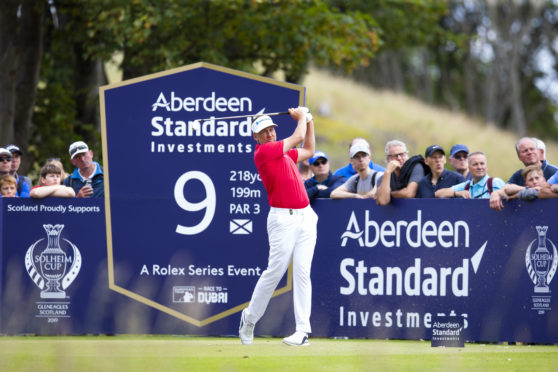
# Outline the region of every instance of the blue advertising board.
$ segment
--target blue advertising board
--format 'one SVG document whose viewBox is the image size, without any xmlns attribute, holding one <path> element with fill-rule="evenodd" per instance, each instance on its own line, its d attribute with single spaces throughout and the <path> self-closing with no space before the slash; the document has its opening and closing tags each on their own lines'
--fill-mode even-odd
<svg viewBox="0 0 558 372">
<path fill-rule="evenodd" d="M 251 125 L 254 115 L 263 113 L 284 112 L 290 107 L 304 106 L 304 87 L 205 63 L 199 63 L 188 66 L 100 88 L 104 162 L 107 203 L 107 235 L 110 289 L 199 327 L 241 311 L 250 299 L 248 288 L 253 288 L 267 261 L 267 241 L 264 234 L 268 209 L 267 196 L 254 164 L 253 153 L 256 144 L 252 136 Z M 274 117 L 279 137 L 290 135 L 296 123 L 287 115 Z M 290 282 L 284 279 L 275 295 L 289 290 Z M 218 118 L 241 115 L 247 117 L 223 120 Z"/>
<path fill-rule="evenodd" d="M 380 207 L 356 200 L 345 200 L 342 206 L 333 200 L 321 200 L 313 205 L 320 217 L 318 240 L 312 273 L 314 288 L 314 307 L 323 310 L 313 316 L 314 331 L 324 336 L 413 339 L 425 339 L 429 337 L 433 315 L 463 316 L 465 340 L 481 341 L 557 342 L 558 338 L 557 296 L 552 294 L 557 282 L 553 281 L 558 263 L 558 217 L 555 212 L 555 201 L 538 201 L 531 203 L 511 203 L 500 213 L 490 209 L 486 200 L 414 200 L 397 200 L 387 207 Z"/>
<path fill-rule="evenodd" d="M 312 267 L 313 299 L 312 323 L 313 337 L 429 339 L 435 316 L 463 317 L 465 341 L 511 341 L 541 343 L 558 343 L 558 325 L 556 283 L 558 227 L 556 212 L 558 200 L 507 203 L 503 212 L 494 212 L 484 200 L 397 200 L 385 208 L 363 200 L 323 200 L 315 200 L 312 205 L 319 217 L 317 243 Z M 201 325 L 192 323 L 110 288 L 103 200 L 45 198 L 44 200 L 20 199 L 1 199 L 0 332 L 6 334 L 158 333 L 162 334 L 237 335 L 240 314 L 231 314 Z M 268 248 L 224 238 L 215 258 L 206 263 L 216 270 L 197 272 L 185 269 L 185 278 L 219 282 L 223 288 L 234 288 L 236 276 L 221 276 L 236 259 L 242 250 L 254 256 Z M 293 330 L 292 292 L 283 288 L 284 293 L 273 298 L 264 316 L 256 326 L 256 335 L 284 336 Z M 144 262 L 139 254 L 114 270 L 133 291 L 138 277 L 131 268 Z M 237 287 L 248 299 L 254 286 Z M 149 289 L 158 292 L 158 285 Z M 265 266 L 265 258 L 258 265 Z"/>
</svg>

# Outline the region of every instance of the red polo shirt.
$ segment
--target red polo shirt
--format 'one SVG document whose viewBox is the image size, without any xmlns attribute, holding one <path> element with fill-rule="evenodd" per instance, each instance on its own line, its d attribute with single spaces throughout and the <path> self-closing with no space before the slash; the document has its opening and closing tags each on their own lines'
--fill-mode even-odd
<svg viewBox="0 0 558 372">
<path fill-rule="evenodd" d="M 296 162 L 298 157 L 298 149 L 290 149 L 286 154 L 283 154 L 283 140 L 276 142 L 266 143 L 261 145 L 257 144 L 254 154 L 254 160 L 260 176 L 268 194 L 268 202 L 270 206 L 280 208 L 302 209 L 309 205 L 309 200 L 300 174 L 296 166 Z"/>
</svg>

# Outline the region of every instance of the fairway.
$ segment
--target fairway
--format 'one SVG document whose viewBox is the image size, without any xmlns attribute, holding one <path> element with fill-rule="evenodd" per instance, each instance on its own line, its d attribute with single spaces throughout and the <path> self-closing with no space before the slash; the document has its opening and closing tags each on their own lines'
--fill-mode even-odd
<svg viewBox="0 0 558 372">
<path fill-rule="evenodd" d="M 278 338 L 256 338 L 253 345 L 243 347 L 237 338 L 211 338 L 172 336 L 87 336 L 83 337 L 0 337 L 0 371 L 138 371 L 234 371 L 247 370 L 270 371 L 428 371 L 555 371 L 558 367 L 558 347 L 552 346 L 466 344 L 465 348 L 431 348 L 429 341 L 311 339 L 311 346 L 298 348 L 286 346 Z"/>
</svg>

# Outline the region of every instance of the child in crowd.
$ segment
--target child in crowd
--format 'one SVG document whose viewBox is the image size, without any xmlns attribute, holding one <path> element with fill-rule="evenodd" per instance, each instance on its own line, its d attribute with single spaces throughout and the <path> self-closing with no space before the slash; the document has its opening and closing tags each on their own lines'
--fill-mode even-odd
<svg viewBox="0 0 558 372">
<path fill-rule="evenodd" d="M 45 164 L 49 164 L 50 163 L 54 164 L 60 168 L 61 172 L 60 184 L 62 184 L 64 180 L 68 175 L 65 171 L 62 163 L 60 160 L 60 158 L 51 158 L 47 159 Z"/>
<path fill-rule="evenodd" d="M 42 198 L 50 196 L 68 198 L 75 197 L 75 193 L 72 188 L 60 184 L 61 182 L 62 171 L 58 166 L 53 163 L 48 163 L 40 170 L 40 185 L 35 187 L 31 190 L 30 195 L 33 198 Z"/>
<path fill-rule="evenodd" d="M 16 190 L 17 192 L 17 182 L 14 177 L 10 176 L 9 174 L 5 174 L 5 175 L 0 176 L 0 191 L 1 197 L 17 197 Z"/>
</svg>

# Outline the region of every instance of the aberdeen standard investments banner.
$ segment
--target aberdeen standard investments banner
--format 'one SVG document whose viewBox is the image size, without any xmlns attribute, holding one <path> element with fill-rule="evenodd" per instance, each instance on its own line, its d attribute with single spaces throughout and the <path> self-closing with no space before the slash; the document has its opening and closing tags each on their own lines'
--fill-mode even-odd
<svg viewBox="0 0 558 372">
<path fill-rule="evenodd" d="M 182 320 L 195 327 L 204 327 L 238 312 L 248 303 L 251 291 L 265 267 L 267 256 L 266 220 L 268 208 L 265 191 L 254 164 L 253 155 L 255 144 L 251 131 L 252 117 L 259 113 L 285 112 L 288 108 L 304 105 L 304 87 L 204 63 L 192 65 L 100 88 L 106 192 L 107 235 L 110 288 L 130 298 Z M 290 134 L 296 123 L 288 115 L 274 116 L 279 139 Z M 290 290 L 290 282 L 284 278 L 275 295 Z M 232 120 L 219 118 L 246 115 Z"/>
<path fill-rule="evenodd" d="M 314 310 L 312 321 L 314 332 L 322 336 L 417 339 L 429 339 L 434 315 L 459 316 L 463 318 L 465 339 L 477 341 L 514 341 L 556 343 L 558 339 L 558 301 L 555 276 L 558 263 L 558 219 L 555 201 L 516 202 L 507 204 L 502 213 L 489 209 L 487 200 L 415 200 L 396 201 L 387 207 L 381 207 L 359 200 L 336 201 L 320 200 L 313 204 L 319 216 L 318 241 L 312 269 L 312 280 L 314 284 Z"/>
</svg>

